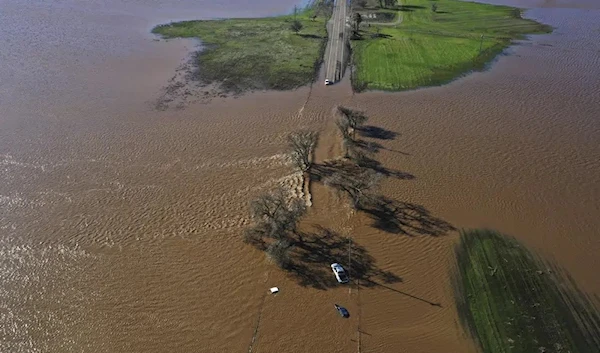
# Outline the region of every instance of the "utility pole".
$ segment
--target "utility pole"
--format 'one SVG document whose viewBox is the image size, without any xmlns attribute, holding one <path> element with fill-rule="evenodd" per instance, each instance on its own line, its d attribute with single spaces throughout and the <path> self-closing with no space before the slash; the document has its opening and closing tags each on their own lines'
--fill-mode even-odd
<svg viewBox="0 0 600 353">
<path fill-rule="evenodd" d="M 348 262 L 349 272 L 351 268 L 351 248 L 352 240 L 353 239 L 349 238 L 348 245 Z"/>
<path fill-rule="evenodd" d="M 351 271 L 351 254 L 352 238 L 348 238 L 348 276 L 350 279 Z M 351 286 L 349 286 L 349 293 L 351 293 Z"/>
</svg>

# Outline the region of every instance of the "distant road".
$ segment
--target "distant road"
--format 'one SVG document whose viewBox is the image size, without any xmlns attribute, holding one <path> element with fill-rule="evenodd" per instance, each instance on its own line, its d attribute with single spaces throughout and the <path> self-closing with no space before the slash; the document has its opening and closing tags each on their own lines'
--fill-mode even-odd
<svg viewBox="0 0 600 353">
<path fill-rule="evenodd" d="M 324 58 L 326 78 L 330 80 L 333 83 L 338 81 L 342 78 L 344 59 L 347 54 L 346 41 L 346 20 L 348 12 L 348 5 L 347 0 L 335 0 L 333 14 L 327 26 L 329 36 Z"/>
</svg>

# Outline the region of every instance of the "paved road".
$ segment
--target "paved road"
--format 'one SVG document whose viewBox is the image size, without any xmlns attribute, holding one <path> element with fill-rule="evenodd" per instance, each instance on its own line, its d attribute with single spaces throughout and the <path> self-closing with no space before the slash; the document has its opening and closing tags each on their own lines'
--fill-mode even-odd
<svg viewBox="0 0 600 353">
<path fill-rule="evenodd" d="M 328 31 L 329 37 L 324 58 L 326 79 L 328 79 L 332 82 L 336 82 L 341 79 L 343 72 L 343 67 L 347 53 L 346 42 L 347 37 L 346 24 L 346 19 L 349 13 L 347 0 L 335 0 L 333 14 L 328 23 Z"/>
</svg>

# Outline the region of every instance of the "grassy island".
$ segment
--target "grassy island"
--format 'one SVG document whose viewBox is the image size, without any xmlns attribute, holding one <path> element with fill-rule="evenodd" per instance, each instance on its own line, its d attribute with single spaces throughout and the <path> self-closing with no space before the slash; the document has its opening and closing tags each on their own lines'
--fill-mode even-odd
<svg viewBox="0 0 600 353">
<path fill-rule="evenodd" d="M 461 242 L 457 248 L 458 272 L 456 284 L 459 313 L 463 322 L 477 340 L 483 353 L 529 353 L 533 352 L 550 353 L 575 353 L 596 352 L 600 347 L 600 316 L 589 299 L 577 289 L 573 281 L 562 275 L 561 271 L 550 269 L 512 238 L 487 230 L 475 230 L 462 233 Z"/>
<path fill-rule="evenodd" d="M 351 40 L 353 67 L 352 83 L 355 90 L 375 89 L 395 91 L 444 84 L 470 71 L 481 69 L 515 40 L 523 38 L 528 34 L 548 33 L 551 28 L 531 20 L 522 19 L 519 8 L 453 0 L 440 1 L 420 0 L 356 0 L 348 21 Z M 327 38 L 326 24 L 332 12 L 333 0 L 317 0 L 295 14 L 264 18 L 188 21 L 159 25 L 152 32 L 167 38 L 199 38 L 204 46 L 197 54 L 194 62 L 198 67 L 194 76 L 202 83 L 219 85 L 220 90 L 234 92 L 257 89 L 291 89 L 311 83 L 315 78 L 321 63 Z"/>
<path fill-rule="evenodd" d="M 308 84 L 313 81 L 320 65 L 327 37 L 325 24 L 330 15 L 330 6 L 322 2 L 316 2 L 292 15 L 262 18 L 189 21 L 160 25 L 154 28 L 152 32 L 166 38 L 199 38 L 204 48 L 196 54 L 196 62 L 199 68 L 195 74 L 202 83 L 217 83 L 223 91 L 237 92 L 256 89 L 290 89 Z M 299 21 L 300 26 L 293 28 L 294 21 Z"/>
<path fill-rule="evenodd" d="M 353 85 L 356 90 L 372 89 L 389 90 L 406 90 L 424 86 L 439 85 L 450 81 L 470 71 L 481 69 L 514 40 L 523 38 L 528 34 L 548 33 L 552 28 L 533 21 L 521 18 L 521 11 L 516 8 L 453 0 L 440 1 L 418 0 L 400 0 L 397 5 L 382 9 L 379 1 L 362 1 L 363 6 L 353 9 L 362 15 L 358 39 L 352 41 L 355 70 L 353 78 Z"/>
</svg>

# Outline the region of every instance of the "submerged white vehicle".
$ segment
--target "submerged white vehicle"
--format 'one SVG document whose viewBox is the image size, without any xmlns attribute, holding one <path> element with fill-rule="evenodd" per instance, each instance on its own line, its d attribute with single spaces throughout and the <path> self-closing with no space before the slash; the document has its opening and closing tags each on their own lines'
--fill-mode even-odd
<svg viewBox="0 0 600 353">
<path fill-rule="evenodd" d="M 333 271 L 336 278 L 339 283 L 348 283 L 349 279 L 347 274 L 343 267 L 339 264 L 338 263 L 334 263 L 330 265 L 332 270 Z"/>
<path fill-rule="evenodd" d="M 328 79 L 325 79 L 325 85 L 330 85 L 331 83 L 332 82 Z"/>
</svg>

